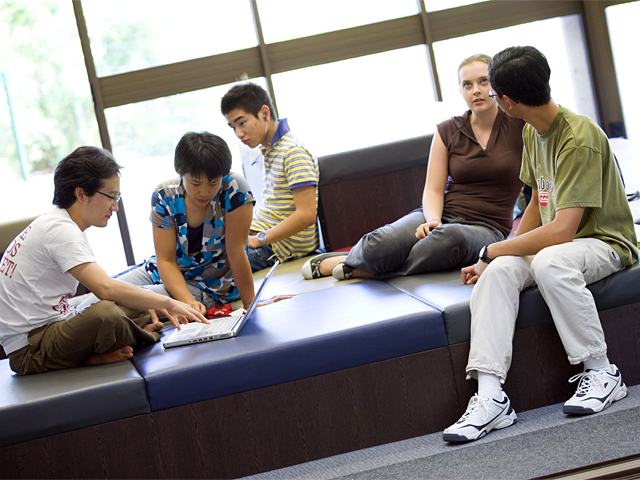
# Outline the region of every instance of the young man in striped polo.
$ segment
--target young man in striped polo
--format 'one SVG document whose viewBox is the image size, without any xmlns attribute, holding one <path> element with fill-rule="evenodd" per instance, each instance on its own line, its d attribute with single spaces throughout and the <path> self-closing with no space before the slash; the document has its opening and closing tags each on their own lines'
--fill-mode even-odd
<svg viewBox="0 0 640 480">
<path fill-rule="evenodd" d="M 255 209 L 248 242 L 250 263 L 253 272 L 272 266 L 277 259 L 283 262 L 304 256 L 318 248 L 317 211 L 319 169 L 314 158 L 291 132 L 286 119 L 278 119 L 268 93 L 258 85 L 249 82 L 233 86 L 221 100 L 221 111 L 239 139 L 250 148 L 260 146 L 264 157 L 264 189 L 260 205 Z"/>
</svg>

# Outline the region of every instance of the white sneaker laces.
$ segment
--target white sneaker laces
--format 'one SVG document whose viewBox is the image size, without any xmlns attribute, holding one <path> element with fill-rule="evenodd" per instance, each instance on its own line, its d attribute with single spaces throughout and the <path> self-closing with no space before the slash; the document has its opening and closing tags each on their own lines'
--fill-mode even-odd
<svg viewBox="0 0 640 480">
<path fill-rule="evenodd" d="M 467 410 L 463 416 L 463 418 L 469 417 L 473 413 L 480 410 L 481 406 L 484 410 L 484 419 L 487 419 L 489 416 L 489 409 L 484 398 L 478 395 L 474 395 L 471 400 L 467 409 Z"/>
<path fill-rule="evenodd" d="M 594 385 L 592 384 L 602 384 L 597 376 L 593 371 L 587 371 L 575 375 L 569 379 L 569 384 L 580 380 L 576 393 L 576 395 L 585 395 L 591 390 Z"/>
</svg>

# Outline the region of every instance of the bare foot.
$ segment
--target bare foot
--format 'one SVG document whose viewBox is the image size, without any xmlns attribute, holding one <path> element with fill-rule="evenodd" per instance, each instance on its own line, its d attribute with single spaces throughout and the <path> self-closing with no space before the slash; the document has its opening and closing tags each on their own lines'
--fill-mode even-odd
<svg viewBox="0 0 640 480">
<path fill-rule="evenodd" d="M 96 365 L 115 362 L 132 358 L 133 356 L 133 348 L 129 346 L 126 346 L 112 352 L 101 354 L 95 354 L 90 357 L 85 363 L 85 365 Z"/>
<path fill-rule="evenodd" d="M 331 276 L 334 268 L 341 262 L 345 260 L 348 257 L 345 255 L 341 255 L 339 256 L 327 257 L 321 261 L 319 266 L 320 268 L 320 273 L 324 276 Z"/>
<path fill-rule="evenodd" d="M 163 323 L 159 321 L 154 321 L 156 322 L 149 323 L 144 326 L 143 329 L 144 330 L 150 333 L 158 332 L 162 331 L 164 325 Z"/>
</svg>

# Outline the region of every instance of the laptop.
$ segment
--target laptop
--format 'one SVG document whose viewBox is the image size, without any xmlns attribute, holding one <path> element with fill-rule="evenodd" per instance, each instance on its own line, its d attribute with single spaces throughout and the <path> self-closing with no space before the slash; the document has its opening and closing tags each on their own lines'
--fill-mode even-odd
<svg viewBox="0 0 640 480">
<path fill-rule="evenodd" d="M 228 316 L 209 319 L 210 323 L 206 324 L 197 322 L 192 322 L 186 325 L 181 325 L 181 330 L 176 329 L 172 332 L 164 343 L 164 348 L 168 348 L 229 338 L 237 336 L 255 310 L 265 287 L 279 264 L 277 260 L 264 279 L 246 313 L 242 314 L 242 308 Z"/>
</svg>

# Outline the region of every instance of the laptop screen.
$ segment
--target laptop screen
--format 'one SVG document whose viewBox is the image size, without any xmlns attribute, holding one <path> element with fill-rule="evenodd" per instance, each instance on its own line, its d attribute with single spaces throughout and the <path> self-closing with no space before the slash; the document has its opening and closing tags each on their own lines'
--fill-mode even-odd
<svg viewBox="0 0 640 480">
<path fill-rule="evenodd" d="M 275 263 L 267 274 L 255 295 L 255 296 L 241 322 L 234 331 L 238 332 L 242 329 L 247 320 L 256 308 L 259 301 L 266 285 L 270 279 L 273 275 L 280 262 L 277 259 Z"/>
</svg>

